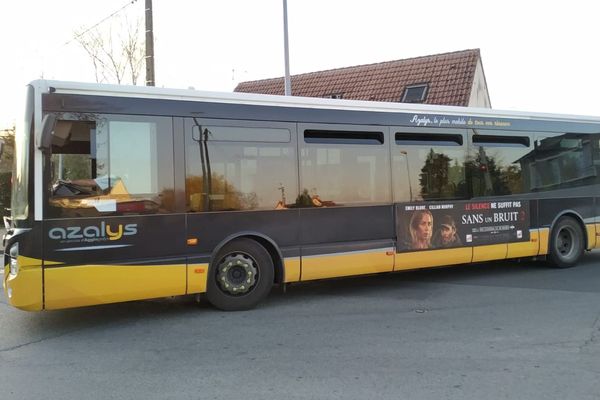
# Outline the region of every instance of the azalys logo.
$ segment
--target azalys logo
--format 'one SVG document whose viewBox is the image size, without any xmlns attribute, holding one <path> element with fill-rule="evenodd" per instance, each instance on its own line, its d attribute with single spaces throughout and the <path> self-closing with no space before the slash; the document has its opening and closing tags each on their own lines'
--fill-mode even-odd
<svg viewBox="0 0 600 400">
<path fill-rule="evenodd" d="M 132 236 L 138 234 L 138 228 L 137 224 L 123 224 L 111 225 L 103 221 L 98 225 L 91 225 L 82 227 L 76 226 L 63 228 L 59 227 L 50 229 L 48 233 L 49 239 L 58 240 L 62 242 L 85 242 L 114 241 L 119 240 L 125 236 Z"/>
</svg>

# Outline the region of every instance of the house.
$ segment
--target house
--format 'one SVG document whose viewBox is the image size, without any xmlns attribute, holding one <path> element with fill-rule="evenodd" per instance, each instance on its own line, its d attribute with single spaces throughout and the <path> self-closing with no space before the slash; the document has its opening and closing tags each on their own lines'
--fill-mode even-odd
<svg viewBox="0 0 600 400">
<path fill-rule="evenodd" d="M 490 108 L 491 105 L 479 48 L 461 51 L 335 69 L 291 76 L 291 85 L 292 95 L 297 96 L 378 101 L 391 102 L 403 102 Z M 238 84 L 234 91 L 240 92 L 284 95 L 284 77 L 270 79 L 242 82 Z"/>
</svg>

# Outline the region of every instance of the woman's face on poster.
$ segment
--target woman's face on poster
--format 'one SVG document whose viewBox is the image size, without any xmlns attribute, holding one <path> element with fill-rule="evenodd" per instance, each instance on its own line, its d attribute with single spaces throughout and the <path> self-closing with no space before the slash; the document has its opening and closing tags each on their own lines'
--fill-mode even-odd
<svg viewBox="0 0 600 400">
<path fill-rule="evenodd" d="M 418 240 L 430 240 L 432 235 L 432 216 L 428 214 L 423 214 L 417 226 L 416 232 Z"/>
</svg>

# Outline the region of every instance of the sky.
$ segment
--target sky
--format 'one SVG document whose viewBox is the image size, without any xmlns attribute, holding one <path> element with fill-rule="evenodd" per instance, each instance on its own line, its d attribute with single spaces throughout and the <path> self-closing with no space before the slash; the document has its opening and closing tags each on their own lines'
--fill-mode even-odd
<svg viewBox="0 0 600 400">
<path fill-rule="evenodd" d="M 445 0 L 288 0 L 290 72 L 296 74 L 468 49 L 479 48 L 493 109 L 589 115 L 600 115 L 600 54 L 596 40 L 599 36 L 596 2 L 576 0 L 564 1 L 505 0 L 499 1 Z M 156 70 L 156 86 L 230 92 L 241 81 L 284 76 L 283 0 L 153 0 Z M 0 130 L 12 126 L 18 115 L 19 105 L 16 100 L 28 82 L 39 78 L 95 82 L 92 62 L 74 38 L 75 32 L 92 26 L 128 4 L 117 16 L 133 21 L 144 16 L 144 0 L 111 0 L 95 1 L 73 0 L 19 0 L 0 4 Z M 99 25 L 97 29 L 107 29 L 116 16 Z"/>
</svg>

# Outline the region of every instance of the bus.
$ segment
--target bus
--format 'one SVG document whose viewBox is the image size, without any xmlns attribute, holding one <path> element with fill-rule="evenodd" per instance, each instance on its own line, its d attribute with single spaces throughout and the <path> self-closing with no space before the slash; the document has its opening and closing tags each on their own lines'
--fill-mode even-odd
<svg viewBox="0 0 600 400">
<path fill-rule="evenodd" d="M 510 259 L 543 258 L 558 268 L 573 267 L 585 251 L 600 246 L 600 118 L 499 111 L 488 109 L 277 96 L 35 80 L 26 86 L 25 101 L 16 133 L 10 216 L 6 221 L 3 285 L 9 304 L 22 310 L 46 310 L 202 293 L 217 309 L 243 310 L 255 307 L 276 286 L 313 280 Z"/>
</svg>

